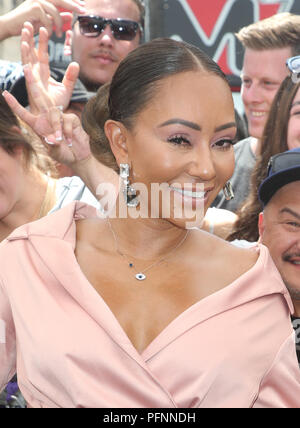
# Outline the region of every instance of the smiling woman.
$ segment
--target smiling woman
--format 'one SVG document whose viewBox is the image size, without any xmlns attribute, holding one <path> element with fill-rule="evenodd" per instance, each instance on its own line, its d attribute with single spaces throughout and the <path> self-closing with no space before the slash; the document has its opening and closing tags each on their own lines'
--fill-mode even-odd
<svg viewBox="0 0 300 428">
<path fill-rule="evenodd" d="M 171 193 L 171 212 L 181 212 L 184 207 L 194 209 L 194 219 L 191 211 L 187 217 L 192 222 L 200 211 L 195 209 L 197 204 L 203 214 L 232 174 L 234 167 L 234 158 L 232 146 L 236 131 L 232 97 L 224 74 L 206 55 L 192 47 L 190 52 L 175 45 L 169 47 L 169 55 L 166 60 L 164 52 L 159 53 L 160 45 L 164 47 L 165 41 L 159 41 L 147 47 L 147 59 L 140 59 L 137 68 L 135 55 L 139 54 L 138 49 L 129 56 L 135 69 L 135 79 L 130 79 L 131 68 L 126 59 L 117 70 L 119 78 L 113 79 L 111 86 L 103 86 L 98 92 L 98 96 L 89 103 L 83 116 L 83 126 L 91 138 L 92 149 L 104 163 L 110 157 L 110 164 L 117 172 L 119 163 L 129 163 L 130 167 L 129 179 L 132 183 L 141 182 L 148 187 L 148 217 L 154 214 L 151 202 L 151 185 L 167 183 Z M 161 218 L 164 202 L 163 200 L 158 212 L 154 213 Z M 149 68 L 150 61 L 160 64 L 160 69 L 153 67 Z M 199 102 L 199 98 L 191 96 L 196 93 L 205 101 L 205 105 Z M 201 224 L 203 215 L 199 215 L 194 225 Z M 109 112 L 106 104 L 98 101 L 108 99 L 109 90 Z M 212 120 L 215 109 L 218 102 L 218 116 Z M 183 217 L 176 220 L 183 225 L 187 218 Z M 196 190 L 203 192 L 198 196 L 194 194 Z"/>
<path fill-rule="evenodd" d="M 94 98 L 89 101 L 83 114 L 83 122 L 96 156 L 120 174 L 122 188 L 118 198 L 126 207 L 125 215 L 98 218 L 95 208 L 76 202 L 38 221 L 14 231 L 0 247 L 0 317 L 7 325 L 7 339 L 0 349 L 0 388 L 14 372 L 17 352 L 20 387 L 30 407 L 295 407 L 299 406 L 300 380 L 289 317 L 291 304 L 281 279 L 265 247 L 259 246 L 259 252 L 237 248 L 206 232 L 190 227 L 191 220 L 201 223 L 204 213 L 234 171 L 232 143 L 236 131 L 231 91 L 224 75 L 216 63 L 196 47 L 168 39 L 158 39 L 141 46 L 127 56 L 115 72 L 111 85 L 102 87 Z M 153 184 L 166 184 L 171 199 L 169 216 L 162 216 L 165 198 L 152 216 L 153 202 L 149 196 Z M 52 143 L 70 148 L 69 116 L 61 115 L 67 140 Z M 132 215 L 147 198 L 149 215 L 142 217 Z M 187 201 L 192 206 L 179 217 L 175 213 Z M 88 170 L 95 160 L 92 156 L 82 160 Z M 141 183 L 149 192 L 137 194 L 135 187 Z M 75 150 L 78 139 L 74 130 L 71 149 Z"/>
</svg>

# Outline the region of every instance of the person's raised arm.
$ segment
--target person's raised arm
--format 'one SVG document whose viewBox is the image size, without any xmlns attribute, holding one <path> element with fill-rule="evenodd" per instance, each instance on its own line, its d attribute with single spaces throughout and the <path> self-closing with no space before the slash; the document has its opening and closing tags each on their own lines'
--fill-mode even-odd
<svg viewBox="0 0 300 428">
<path fill-rule="evenodd" d="M 32 128 L 36 134 L 40 136 L 46 147 L 50 156 L 58 162 L 68 165 L 84 182 L 96 197 L 99 184 L 110 183 L 114 186 L 117 196 L 119 191 L 119 178 L 118 174 L 95 159 L 90 150 L 89 137 L 82 128 L 80 121 L 76 115 L 68 115 L 61 113 L 65 106 L 61 104 L 69 95 L 70 98 L 79 70 L 78 63 L 71 63 L 68 67 L 62 83 L 49 81 L 49 73 L 48 56 L 46 46 L 47 32 L 43 27 L 40 31 L 42 47 L 39 47 L 40 52 L 34 52 L 31 45 L 25 48 L 24 59 L 28 60 L 24 73 L 30 95 L 34 100 L 34 109 L 27 110 L 20 105 L 13 95 L 6 91 L 2 94 L 15 114 Z M 32 39 L 32 33 L 28 42 Z"/>
<path fill-rule="evenodd" d="M 90 150 L 89 137 L 87 133 L 83 130 L 80 120 L 75 114 L 63 114 L 60 119 L 57 115 L 56 120 L 61 120 L 63 129 L 62 132 L 62 136 L 65 141 L 65 147 L 67 146 L 74 156 L 73 161 L 67 153 L 65 158 L 62 151 L 57 155 L 55 151 L 58 150 L 58 153 L 62 149 L 57 146 L 56 136 L 52 134 L 49 141 L 54 143 L 51 156 L 58 161 L 69 166 L 75 174 L 80 177 L 97 199 L 99 195 L 98 196 L 99 185 L 104 185 L 108 184 L 107 191 L 113 184 L 114 192 L 109 197 L 114 198 L 118 197 L 120 183 L 119 176 L 114 170 L 106 166 L 97 160 L 92 154 Z M 111 199 L 112 204 L 116 201 Z"/>
<path fill-rule="evenodd" d="M 71 21 L 72 15 L 70 12 L 75 12 L 81 14 L 85 13 L 84 4 L 81 0 L 26 0 L 14 9 L 0 17 L 0 41 L 10 37 L 20 35 L 24 22 L 28 21 L 32 23 L 35 33 L 42 26 L 46 27 L 51 36 L 54 24 L 55 28 L 55 31 L 58 37 L 61 37 L 64 23 Z M 69 12 L 60 12 L 58 8 L 63 8 Z"/>
<path fill-rule="evenodd" d="M 113 196 L 117 196 L 119 192 L 119 175 L 110 168 L 99 162 L 91 153 L 88 134 L 83 130 L 79 118 L 73 114 L 63 114 L 59 107 L 52 107 L 43 113 L 35 114 L 27 110 L 19 104 L 17 100 L 9 92 L 5 91 L 3 95 L 11 109 L 17 116 L 31 127 L 41 138 L 50 156 L 58 162 L 68 165 L 84 182 L 97 199 L 97 190 L 99 185 L 108 183 L 113 186 L 115 191 Z"/>
</svg>

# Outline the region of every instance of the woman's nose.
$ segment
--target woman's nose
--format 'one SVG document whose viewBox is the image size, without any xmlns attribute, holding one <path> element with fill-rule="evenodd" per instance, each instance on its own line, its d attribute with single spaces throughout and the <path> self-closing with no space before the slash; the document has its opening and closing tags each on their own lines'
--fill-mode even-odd
<svg viewBox="0 0 300 428">
<path fill-rule="evenodd" d="M 189 175 L 200 179 L 206 182 L 214 180 L 216 176 L 215 164 L 214 163 L 211 151 L 210 151 L 209 147 L 202 148 L 202 147 L 196 150 L 192 155 L 192 158 L 188 170 Z"/>
</svg>

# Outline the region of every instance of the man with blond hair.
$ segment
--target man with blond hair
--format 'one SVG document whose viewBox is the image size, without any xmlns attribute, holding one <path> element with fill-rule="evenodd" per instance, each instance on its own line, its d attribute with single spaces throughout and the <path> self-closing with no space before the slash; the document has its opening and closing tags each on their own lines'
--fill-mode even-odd
<svg viewBox="0 0 300 428">
<path fill-rule="evenodd" d="M 244 49 L 244 57 L 241 78 L 242 82 L 241 89 L 241 94 L 248 125 L 249 137 L 235 144 L 235 156 L 236 162 L 234 175 L 231 180 L 235 198 L 227 202 L 222 193 L 219 194 L 213 205 L 219 208 L 224 208 L 235 212 L 247 197 L 249 192 L 250 177 L 258 156 L 261 151 L 261 140 L 263 136 L 264 128 L 273 100 L 282 81 L 287 76 L 286 59 L 300 54 L 300 16 L 286 12 L 283 12 L 254 23 L 242 28 L 236 35 Z"/>
</svg>

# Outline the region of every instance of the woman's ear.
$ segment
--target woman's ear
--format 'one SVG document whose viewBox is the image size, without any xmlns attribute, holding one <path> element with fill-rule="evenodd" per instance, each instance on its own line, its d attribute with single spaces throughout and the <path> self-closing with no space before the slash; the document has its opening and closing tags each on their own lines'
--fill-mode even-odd
<svg viewBox="0 0 300 428">
<path fill-rule="evenodd" d="M 259 213 L 258 223 L 259 237 L 259 241 L 257 242 L 262 242 L 262 239 L 265 227 L 264 220 L 264 213 L 262 212 Z"/>
<path fill-rule="evenodd" d="M 128 163 L 128 151 L 127 144 L 128 132 L 125 126 L 121 122 L 110 120 L 106 121 L 104 128 L 105 132 L 108 139 L 113 153 L 118 164 L 123 163 Z"/>
</svg>

